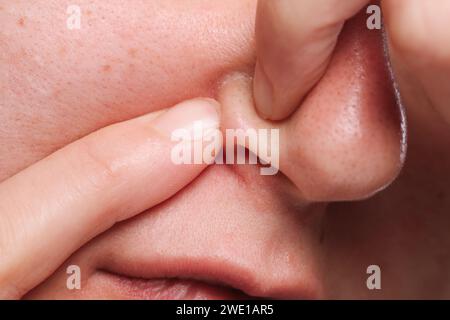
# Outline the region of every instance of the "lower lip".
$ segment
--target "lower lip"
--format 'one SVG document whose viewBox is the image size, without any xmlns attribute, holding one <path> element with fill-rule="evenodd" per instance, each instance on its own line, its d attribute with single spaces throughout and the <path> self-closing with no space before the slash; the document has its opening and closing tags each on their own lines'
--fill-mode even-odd
<svg viewBox="0 0 450 320">
<path fill-rule="evenodd" d="M 126 276 L 104 273 L 102 276 L 103 287 L 108 287 L 108 291 L 112 292 L 121 299 L 135 299 L 158 300 L 243 300 L 252 298 L 239 291 L 231 288 L 215 285 L 208 284 L 203 282 L 194 280 L 172 279 L 147 279 L 131 278 Z"/>
</svg>

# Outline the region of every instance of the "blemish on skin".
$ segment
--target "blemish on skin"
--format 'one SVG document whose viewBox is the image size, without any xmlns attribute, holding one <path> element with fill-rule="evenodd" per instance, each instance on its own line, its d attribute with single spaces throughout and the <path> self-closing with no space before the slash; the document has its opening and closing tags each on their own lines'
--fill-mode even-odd
<svg viewBox="0 0 450 320">
<path fill-rule="evenodd" d="M 105 72 L 110 72 L 112 68 L 110 65 L 103 65 L 102 67 L 102 71 Z"/>
<path fill-rule="evenodd" d="M 19 57 L 21 58 L 25 58 L 28 57 L 29 54 L 28 53 L 26 49 L 24 48 L 22 48 L 19 53 Z"/>
<path fill-rule="evenodd" d="M 22 27 L 26 26 L 25 25 L 25 18 L 21 17 L 17 22 L 18 25 Z"/>
<path fill-rule="evenodd" d="M 129 56 L 133 57 L 137 57 L 136 56 L 138 52 L 138 49 L 134 48 L 130 48 L 128 51 Z"/>
<path fill-rule="evenodd" d="M 62 57 L 65 56 L 66 52 L 66 48 L 64 47 L 60 47 L 58 51 L 60 56 Z"/>
<path fill-rule="evenodd" d="M 57 99 L 55 100 L 59 99 L 62 92 L 62 90 L 55 90 L 53 94 L 54 99 Z"/>
</svg>

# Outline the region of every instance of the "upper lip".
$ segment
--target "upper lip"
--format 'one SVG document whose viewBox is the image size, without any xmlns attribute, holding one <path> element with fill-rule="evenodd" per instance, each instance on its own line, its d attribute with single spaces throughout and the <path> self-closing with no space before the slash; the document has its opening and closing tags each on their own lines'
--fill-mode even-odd
<svg viewBox="0 0 450 320">
<path fill-rule="evenodd" d="M 308 229 L 310 224 L 315 224 L 321 207 L 302 207 L 300 213 L 298 208 L 287 207 L 278 196 L 272 193 L 258 194 L 258 199 L 264 198 L 264 203 L 249 201 L 253 196 L 243 184 L 250 183 L 236 178 L 236 171 L 226 167 L 212 166 L 199 177 L 191 188 L 157 207 L 150 209 L 131 221 L 123 222 L 102 238 L 94 248 L 102 253 L 96 264 L 98 269 L 115 274 L 127 277 L 153 280 L 170 278 L 201 281 L 205 283 L 231 287 L 253 297 L 284 299 L 314 299 L 322 296 L 320 269 L 316 268 L 317 255 L 307 250 L 313 240 L 309 233 L 301 231 Z M 222 205 L 224 189 L 236 201 Z M 271 184 L 273 180 L 256 181 Z M 257 221 L 256 229 L 250 226 Z M 203 203 L 206 194 L 209 200 Z"/>
</svg>

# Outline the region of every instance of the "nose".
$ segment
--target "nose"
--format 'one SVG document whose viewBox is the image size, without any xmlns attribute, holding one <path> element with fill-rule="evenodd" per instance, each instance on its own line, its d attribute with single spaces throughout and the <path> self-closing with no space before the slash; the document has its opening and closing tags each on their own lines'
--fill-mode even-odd
<svg viewBox="0 0 450 320">
<path fill-rule="evenodd" d="M 341 35 L 328 70 L 291 117 L 281 122 L 271 122 L 260 119 L 255 111 L 252 95 L 251 77 L 242 74 L 230 76 L 224 80 L 219 93 L 219 99 L 223 106 L 223 128 L 247 129 L 252 128 L 278 128 L 280 133 L 280 169 L 295 185 L 300 196 L 309 201 L 346 201 L 366 198 L 389 185 L 399 173 L 404 161 L 406 149 L 405 121 L 401 107 L 397 101 L 393 84 L 385 57 L 382 32 L 366 29 L 366 14 L 362 13 L 346 24 Z"/>
</svg>

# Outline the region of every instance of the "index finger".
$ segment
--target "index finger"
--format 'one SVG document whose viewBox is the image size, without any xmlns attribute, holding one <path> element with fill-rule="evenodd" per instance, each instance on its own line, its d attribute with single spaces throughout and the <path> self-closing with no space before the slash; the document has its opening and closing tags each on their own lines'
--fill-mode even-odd
<svg viewBox="0 0 450 320">
<path fill-rule="evenodd" d="M 219 126 L 218 104 L 211 100 L 197 99 L 184 102 L 170 109 L 112 125 L 95 132 L 72 143 L 15 175 L 0 184 L 0 298 L 19 298 L 53 273 L 70 255 L 87 242 L 116 223 L 132 217 L 168 199 L 188 184 L 205 169 L 209 162 L 178 164 L 172 157 L 177 145 L 173 140 L 173 133 L 179 129 L 188 132 L 188 136 L 194 139 L 194 125 L 202 125 L 200 133 L 206 135 Z M 183 140 L 181 145 L 191 151 L 190 142 Z"/>
</svg>

